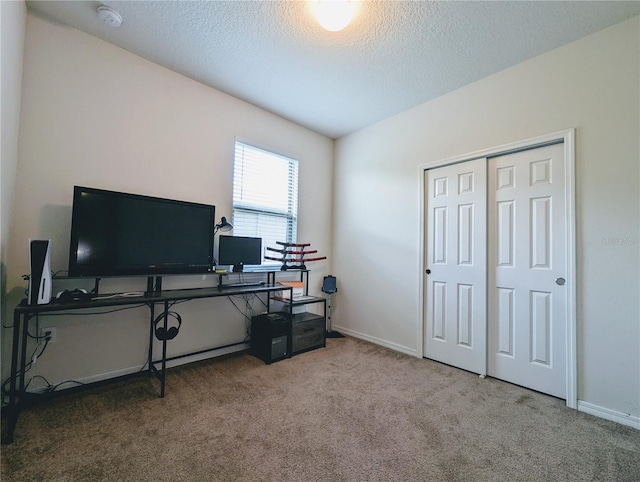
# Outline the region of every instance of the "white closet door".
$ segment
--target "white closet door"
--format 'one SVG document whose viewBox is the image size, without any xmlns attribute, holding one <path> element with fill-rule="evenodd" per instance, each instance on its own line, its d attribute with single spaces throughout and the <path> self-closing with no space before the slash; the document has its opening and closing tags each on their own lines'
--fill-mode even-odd
<svg viewBox="0 0 640 482">
<path fill-rule="evenodd" d="M 430 273 L 426 275 L 426 322 L 425 357 L 480 374 L 486 374 L 486 224 L 486 201 L 487 197 L 486 158 L 476 160 L 425 171 L 427 227 L 427 268 Z"/>
<path fill-rule="evenodd" d="M 567 276 L 565 214 L 564 150 L 562 143 L 489 159 L 488 215 L 489 219 L 488 301 L 488 375 L 566 399 L 566 337 L 567 317 L 566 312 L 567 294 L 563 279 Z"/>
</svg>

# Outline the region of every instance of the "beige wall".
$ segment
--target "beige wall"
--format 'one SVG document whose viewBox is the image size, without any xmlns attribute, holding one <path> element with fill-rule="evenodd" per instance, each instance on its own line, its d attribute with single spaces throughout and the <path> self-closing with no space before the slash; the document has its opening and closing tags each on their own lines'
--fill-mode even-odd
<svg viewBox="0 0 640 482">
<path fill-rule="evenodd" d="M 331 257 L 331 196 L 333 141 L 251 105 L 189 79 L 76 30 L 53 24 L 28 14 L 24 60 L 23 100 L 15 205 L 7 268 L 10 302 L 17 303 L 24 295 L 25 284 L 20 275 L 28 273 L 27 238 L 52 238 L 52 271 L 67 269 L 73 185 L 81 185 L 214 204 L 217 217 L 231 216 L 233 151 L 236 137 L 299 159 L 299 240 L 313 243 L 320 253 Z M 68 379 L 90 379 L 131 371 L 146 361 L 148 309 L 140 308 L 115 314 L 85 317 L 40 317 L 40 326 L 57 325 L 57 343 L 50 345 L 34 373 L 43 373 L 53 383 Z M 178 306 L 184 322 L 180 335 L 170 343 L 170 355 L 244 340 L 245 320 L 227 299 L 193 301 Z M 103 280 L 102 292 L 146 289 L 146 277 L 129 280 Z M 190 277 L 165 277 L 163 288 L 211 286 L 213 278 Z M 314 263 L 311 279 L 312 290 L 319 291 L 323 275 L 329 272 L 329 261 Z M 54 282 L 54 291 L 72 287 L 92 288 L 92 281 Z M 244 301 L 236 302 L 243 309 Z"/>
<path fill-rule="evenodd" d="M 0 196 L 0 276 L 2 280 L 0 299 L 0 311 L 4 317 L 6 285 L 5 273 L 11 216 L 18 158 L 18 141 L 24 42 L 26 23 L 26 7 L 23 1 L 15 2 L 0 2 L 1 68 L 0 93 L 1 109 Z"/>
<path fill-rule="evenodd" d="M 18 147 L 24 43 L 26 24 L 26 7 L 24 2 L 2 2 L 0 4 L 0 36 L 1 53 L 0 106 L 1 115 L 0 166 L 0 317 L 3 326 L 9 326 L 6 315 L 10 313 L 11 307 L 6 295 L 7 291 L 6 272 L 9 255 L 8 250 L 15 182 L 18 159 Z M 2 379 L 5 379 L 8 356 L 10 352 L 11 337 L 5 335 L 12 332 L 0 327 L 2 334 L 1 338 L 2 368 Z"/>
<path fill-rule="evenodd" d="M 418 353 L 422 341 L 416 339 L 417 325 L 423 321 L 419 312 L 420 242 L 420 168 L 422 164 L 573 127 L 576 131 L 578 315 L 578 399 L 613 412 L 640 425 L 640 399 L 639 222 L 640 192 L 639 111 L 640 60 L 639 19 L 635 18 L 533 59 L 338 140 L 335 162 L 334 268 L 341 287 L 334 305 L 333 327 L 411 353 Z"/>
</svg>

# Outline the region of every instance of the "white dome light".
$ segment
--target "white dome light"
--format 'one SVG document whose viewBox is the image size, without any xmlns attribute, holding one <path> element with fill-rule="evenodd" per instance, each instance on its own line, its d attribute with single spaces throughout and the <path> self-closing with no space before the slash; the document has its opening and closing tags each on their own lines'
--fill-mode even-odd
<svg viewBox="0 0 640 482">
<path fill-rule="evenodd" d="M 329 31 L 335 32 L 343 29 L 349 24 L 353 17 L 354 13 L 354 6 L 351 0 L 318 0 L 316 3 L 316 15 L 318 20 L 322 27 Z"/>
</svg>

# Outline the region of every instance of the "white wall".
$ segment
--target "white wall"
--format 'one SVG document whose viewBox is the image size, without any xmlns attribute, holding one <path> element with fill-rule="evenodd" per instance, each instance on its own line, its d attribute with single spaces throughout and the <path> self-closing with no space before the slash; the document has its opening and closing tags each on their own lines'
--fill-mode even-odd
<svg viewBox="0 0 640 482">
<path fill-rule="evenodd" d="M 331 254 L 331 194 L 333 141 L 251 105 L 200 84 L 79 31 L 50 23 L 28 14 L 24 60 L 23 99 L 14 216 L 11 233 L 7 271 L 12 307 L 24 296 L 25 283 L 20 276 L 28 272 L 27 237 L 53 239 L 52 271 L 67 269 L 73 185 L 81 185 L 205 203 L 216 204 L 216 217 L 231 216 L 233 155 L 235 136 L 300 160 L 298 240 L 310 242 L 330 260 L 312 265 L 311 286 L 317 293 L 324 274 L 328 273 Z M 82 379 L 126 372 L 145 363 L 149 310 L 140 308 L 113 314 L 87 317 L 40 317 L 40 326 L 57 325 L 57 341 L 48 349 L 32 374 L 43 373 L 53 383 L 68 379 Z M 245 334 L 244 320 L 227 298 L 201 300 L 178 305 L 184 322 L 180 335 L 169 344 L 170 355 L 241 341 Z M 132 280 L 103 280 L 102 292 L 145 289 L 146 277 Z M 212 277 L 165 277 L 164 288 L 212 285 Z M 93 287 L 92 282 L 73 281 L 54 283 L 54 291 L 74 287 Z"/>
<path fill-rule="evenodd" d="M 11 214 L 18 157 L 18 138 L 20 115 L 21 85 L 22 81 L 24 40 L 26 25 L 26 7 L 23 1 L 14 2 L 0 2 L 0 14 L 1 76 L 0 85 L 1 113 L 0 128 L 1 134 L 0 173 L 0 277 L 2 282 L 0 297 L 0 312 L 4 312 L 5 306 L 6 281 L 5 275 Z"/>
<path fill-rule="evenodd" d="M 341 286 L 334 304 L 333 327 L 411 353 L 418 353 L 417 324 L 423 322 L 419 308 L 420 244 L 420 165 L 569 128 L 576 127 L 578 315 L 578 399 L 640 421 L 640 365 L 639 254 L 640 128 L 639 21 L 637 17 L 540 56 L 348 136 L 337 141 L 335 164 L 334 270 Z"/>
</svg>

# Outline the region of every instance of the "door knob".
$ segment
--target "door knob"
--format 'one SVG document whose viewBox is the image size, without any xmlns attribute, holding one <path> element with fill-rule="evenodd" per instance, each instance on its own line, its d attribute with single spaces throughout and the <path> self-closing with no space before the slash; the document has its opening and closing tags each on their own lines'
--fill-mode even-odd
<svg viewBox="0 0 640 482">
<path fill-rule="evenodd" d="M 431 270 L 429 269 L 427 269 L 426 272 L 426 274 L 431 274 Z"/>
<path fill-rule="evenodd" d="M 566 281 L 564 278 L 560 277 L 555 280 L 555 281 L 557 285 L 561 286 L 565 285 Z"/>
</svg>

